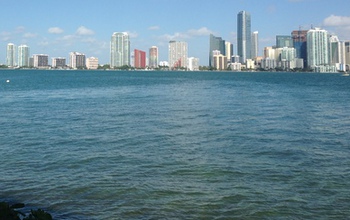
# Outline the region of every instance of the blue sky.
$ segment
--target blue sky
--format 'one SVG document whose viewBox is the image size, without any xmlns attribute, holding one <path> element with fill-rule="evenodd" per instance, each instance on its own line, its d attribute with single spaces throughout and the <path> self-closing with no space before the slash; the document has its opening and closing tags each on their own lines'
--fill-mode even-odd
<svg viewBox="0 0 350 220">
<path fill-rule="evenodd" d="M 17 45 L 26 44 L 30 47 L 30 54 L 47 54 L 51 57 L 68 57 L 69 52 L 74 51 L 85 53 L 87 57 L 94 56 L 99 58 L 101 64 L 109 63 L 109 46 L 110 38 L 113 32 L 128 32 L 131 37 L 131 49 L 138 49 L 146 51 L 152 46 L 158 46 L 160 60 L 168 60 L 167 48 L 169 40 L 179 40 L 188 42 L 189 56 L 200 57 L 200 65 L 208 65 L 209 35 L 211 33 L 233 43 L 236 50 L 237 12 L 244 10 L 250 12 L 252 17 L 252 31 L 259 31 L 259 51 L 261 56 L 264 47 L 275 45 L 275 35 L 289 35 L 291 31 L 299 28 L 308 29 L 312 26 L 321 27 L 338 36 L 340 40 L 350 40 L 350 0 L 222 0 L 218 1 L 196 0 L 106 0 L 61 0 L 57 1 L 47 0 L 0 0 L 0 49 L 0 63 L 6 63 L 6 45 L 11 42 Z"/>
</svg>

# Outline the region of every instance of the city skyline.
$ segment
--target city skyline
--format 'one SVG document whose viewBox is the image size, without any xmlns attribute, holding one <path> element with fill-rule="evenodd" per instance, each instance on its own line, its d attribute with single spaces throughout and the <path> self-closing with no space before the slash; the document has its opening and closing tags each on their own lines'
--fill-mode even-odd
<svg viewBox="0 0 350 220">
<path fill-rule="evenodd" d="M 266 1 L 258 2 L 251 0 L 234 2 L 227 0 L 221 2 L 224 6 L 231 5 L 231 7 L 223 7 L 220 12 L 220 17 L 210 12 L 211 3 L 195 0 L 190 2 L 182 0 L 177 1 L 161 0 L 135 1 L 123 2 L 103 1 L 98 4 L 92 1 L 87 1 L 83 3 L 61 0 L 62 8 L 56 9 L 40 0 L 34 4 L 22 0 L 18 1 L 4 1 L 1 10 L 0 16 L 4 22 L 0 30 L 0 47 L 3 48 L 0 53 L 0 63 L 6 63 L 6 47 L 9 42 L 18 45 L 24 44 L 30 47 L 30 54 L 47 54 L 51 57 L 67 57 L 71 51 L 78 51 L 90 56 L 98 57 L 102 65 L 110 62 L 110 56 L 109 47 L 111 34 L 116 31 L 127 32 L 130 36 L 131 50 L 137 49 L 147 51 L 152 46 L 157 46 L 159 50 L 159 61 L 168 60 L 168 42 L 172 40 L 188 42 L 188 56 L 200 58 L 200 65 L 208 66 L 209 34 L 219 36 L 233 44 L 234 54 L 237 54 L 237 15 L 241 10 L 248 11 L 251 15 L 251 31 L 259 31 L 259 55 L 263 55 L 263 47 L 275 45 L 276 35 L 288 35 L 294 30 L 311 28 L 311 26 L 324 28 L 331 34 L 336 34 L 341 41 L 350 40 L 350 19 L 347 9 L 350 4 L 347 0 L 334 0 L 331 4 L 325 1 L 303 0 Z M 114 14 L 114 6 L 124 9 Z"/>
</svg>

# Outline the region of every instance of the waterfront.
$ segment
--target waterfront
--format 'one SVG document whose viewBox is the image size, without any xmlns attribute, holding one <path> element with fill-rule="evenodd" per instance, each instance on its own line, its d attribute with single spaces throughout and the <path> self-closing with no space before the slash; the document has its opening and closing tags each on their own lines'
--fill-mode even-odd
<svg viewBox="0 0 350 220">
<path fill-rule="evenodd" d="M 0 199 L 21 202 L 47 210 L 57 219 L 258 219 L 280 219 L 286 218 L 309 219 L 344 219 L 350 216 L 350 140 L 350 78 L 334 74 L 196 72 L 57 71 L 0 71 Z"/>
</svg>

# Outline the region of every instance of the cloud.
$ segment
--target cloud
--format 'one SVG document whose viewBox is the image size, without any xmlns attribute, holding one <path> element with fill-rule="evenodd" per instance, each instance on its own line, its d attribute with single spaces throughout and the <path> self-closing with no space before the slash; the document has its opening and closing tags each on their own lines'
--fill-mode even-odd
<svg viewBox="0 0 350 220">
<path fill-rule="evenodd" d="M 58 27 L 52 27 L 48 29 L 48 33 L 53 34 L 60 34 L 64 32 L 64 30 Z"/>
<path fill-rule="evenodd" d="M 325 26 L 337 27 L 338 26 L 350 26 L 350 17 L 344 16 L 340 16 L 332 15 L 326 18 L 325 18 L 323 22 Z"/>
<path fill-rule="evenodd" d="M 185 32 L 176 32 L 173 34 L 166 34 L 159 37 L 160 39 L 164 41 L 179 40 L 184 40 L 189 39 L 195 37 L 205 36 L 209 36 L 209 35 L 214 32 L 205 27 L 201 27 L 203 28 L 195 29 L 191 29 Z"/>
<path fill-rule="evenodd" d="M 159 30 L 161 28 L 158 26 L 152 26 L 147 29 L 149 30 Z"/>
<path fill-rule="evenodd" d="M 26 33 L 22 36 L 25 38 L 34 38 L 38 36 L 38 35 L 34 33 L 28 33 L 30 32 Z"/>
<path fill-rule="evenodd" d="M 137 38 L 138 37 L 138 33 L 136 32 L 126 31 L 127 34 L 128 32 L 129 37 L 132 38 Z"/>
<path fill-rule="evenodd" d="M 81 26 L 77 29 L 76 34 L 79 35 L 93 35 L 95 34 L 94 31 L 83 26 Z"/>
<path fill-rule="evenodd" d="M 212 31 L 205 27 L 201 27 L 203 28 L 196 29 L 192 29 L 187 31 L 187 32 L 189 35 L 190 36 L 207 36 L 211 34 L 212 33 L 213 33 Z"/>
</svg>

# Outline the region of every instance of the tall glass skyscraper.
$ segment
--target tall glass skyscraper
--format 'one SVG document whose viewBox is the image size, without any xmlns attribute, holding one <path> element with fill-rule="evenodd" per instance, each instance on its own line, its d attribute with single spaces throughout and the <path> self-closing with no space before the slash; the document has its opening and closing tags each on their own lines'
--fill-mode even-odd
<svg viewBox="0 0 350 220">
<path fill-rule="evenodd" d="M 21 67 L 29 67 L 29 47 L 26 45 L 20 45 L 18 48 L 18 66 Z"/>
<path fill-rule="evenodd" d="M 111 68 L 124 66 L 125 65 L 129 66 L 130 64 L 130 43 L 129 36 L 127 33 L 123 32 L 114 32 L 111 38 L 110 49 L 110 66 Z"/>
<path fill-rule="evenodd" d="M 252 39 L 251 50 L 251 58 L 254 59 L 259 56 L 259 51 L 258 36 L 258 31 L 256 31 L 252 33 L 252 37 L 251 41 Z"/>
<path fill-rule="evenodd" d="M 209 57 L 209 66 L 212 67 L 213 65 L 213 51 L 220 51 L 220 54 L 224 55 L 226 54 L 225 45 L 225 39 L 224 41 L 221 37 L 217 37 L 212 34 L 210 34 L 210 40 Z"/>
<path fill-rule="evenodd" d="M 16 60 L 15 45 L 13 43 L 9 43 L 7 46 L 7 53 L 6 62 L 7 66 L 12 67 L 14 67 L 16 65 L 15 58 Z"/>
<path fill-rule="evenodd" d="M 251 17 L 250 13 L 249 13 L 245 11 L 242 11 L 238 13 L 237 20 L 237 53 L 240 57 L 240 59 L 241 63 L 245 63 L 247 59 L 251 59 Z"/>
<path fill-rule="evenodd" d="M 293 46 L 296 50 L 296 54 L 297 58 L 303 59 L 304 63 L 304 67 L 307 67 L 307 32 L 309 31 L 305 30 L 293 30 L 291 34 L 293 42 Z"/>
</svg>

